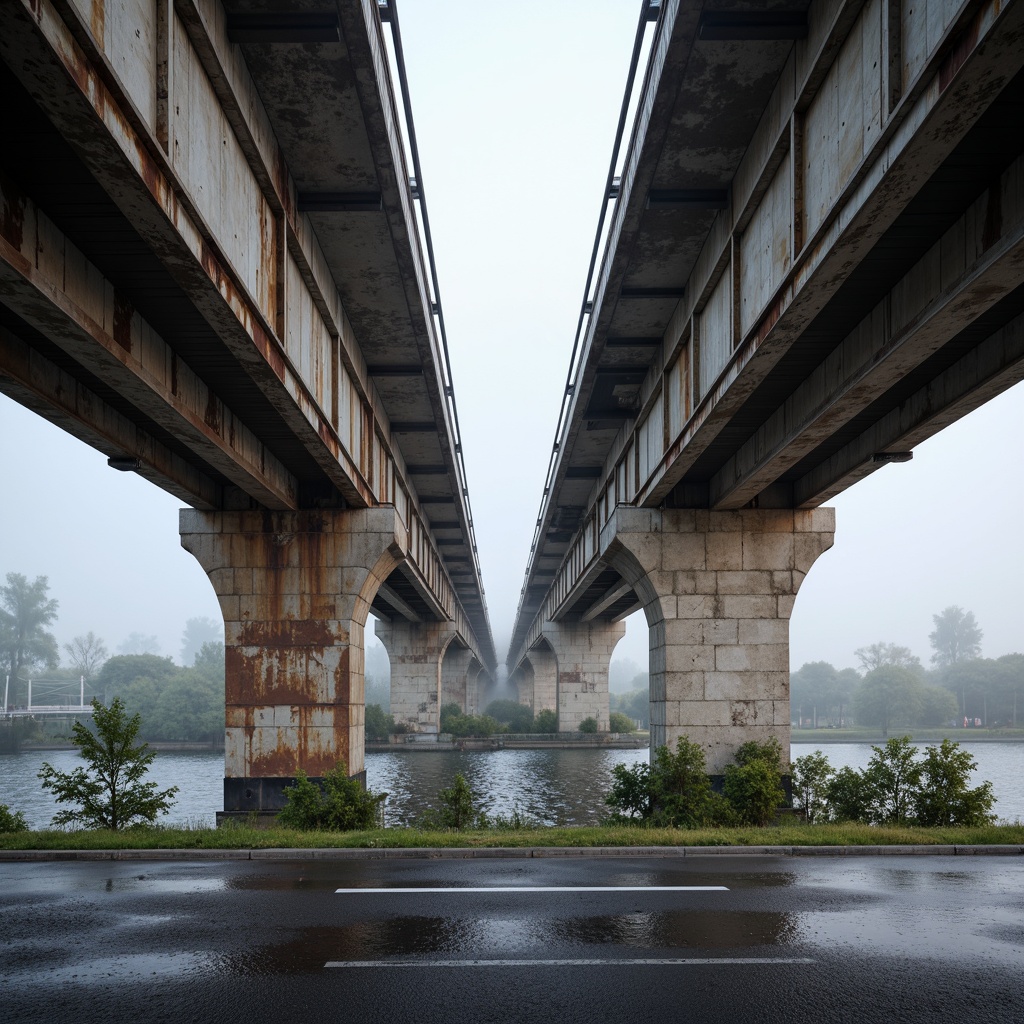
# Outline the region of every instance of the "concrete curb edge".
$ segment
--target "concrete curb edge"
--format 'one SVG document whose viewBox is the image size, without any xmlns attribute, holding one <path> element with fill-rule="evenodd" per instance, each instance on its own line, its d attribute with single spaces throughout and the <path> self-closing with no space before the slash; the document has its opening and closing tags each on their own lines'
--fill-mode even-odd
<svg viewBox="0 0 1024 1024">
<path fill-rule="evenodd" d="M 677 858 L 705 856 L 754 857 L 954 856 L 1024 856 L 1024 845 L 880 845 L 876 846 L 816 846 L 590 847 L 456 848 L 370 848 L 348 849 L 326 848 L 292 849 L 148 849 L 90 850 L 0 850 L 0 862 L 99 861 L 276 861 L 418 859 L 481 859 L 584 858 L 652 858 Z"/>
</svg>

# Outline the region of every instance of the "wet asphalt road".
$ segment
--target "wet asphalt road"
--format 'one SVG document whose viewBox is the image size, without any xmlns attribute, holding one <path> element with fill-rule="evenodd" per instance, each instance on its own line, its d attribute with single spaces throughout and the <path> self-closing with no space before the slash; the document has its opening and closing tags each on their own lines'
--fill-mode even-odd
<svg viewBox="0 0 1024 1024">
<path fill-rule="evenodd" d="M 352 862 L 0 863 L 0 1021 L 208 1021 L 215 1022 L 426 1021 L 463 1022 L 750 1021 L 1020 1022 L 1024 1017 L 1024 858 L 918 857 L 789 858 L 731 857 Z"/>
</svg>

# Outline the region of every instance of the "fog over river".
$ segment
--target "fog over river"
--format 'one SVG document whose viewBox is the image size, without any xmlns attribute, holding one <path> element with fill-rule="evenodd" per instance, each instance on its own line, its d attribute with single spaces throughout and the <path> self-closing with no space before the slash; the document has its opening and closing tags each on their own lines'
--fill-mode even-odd
<svg viewBox="0 0 1024 1024">
<path fill-rule="evenodd" d="M 612 766 L 648 759 L 648 750 L 575 749 L 571 750 L 500 750 L 481 752 L 406 752 L 370 753 L 366 757 L 368 787 L 389 792 L 385 821 L 391 826 L 412 824 L 431 804 L 440 789 L 449 785 L 457 771 L 464 774 L 491 814 L 510 814 L 517 806 L 520 812 L 550 825 L 596 824 L 606 811 L 602 800 L 611 787 Z M 222 804 L 223 759 L 220 753 L 160 753 L 154 762 L 151 775 L 161 789 L 176 785 L 181 789 L 167 822 L 212 825 Z M 82 763 L 74 749 L 0 754 L 0 802 L 24 813 L 31 828 L 46 827 L 56 805 L 35 776 L 44 760 L 68 772 Z M 991 780 L 997 799 L 995 810 L 1002 821 L 1024 820 L 1024 792 L 1018 783 L 1024 761 L 1024 744 L 988 742 L 961 744 L 979 763 L 974 781 Z M 864 767 L 872 753 L 870 743 L 824 745 L 824 750 L 833 766 Z M 793 758 L 812 752 L 816 745 L 792 744 Z"/>
</svg>

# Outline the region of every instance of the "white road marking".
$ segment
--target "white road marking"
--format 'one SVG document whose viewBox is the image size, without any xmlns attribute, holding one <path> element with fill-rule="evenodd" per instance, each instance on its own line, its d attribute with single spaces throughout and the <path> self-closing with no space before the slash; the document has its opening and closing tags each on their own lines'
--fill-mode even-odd
<svg viewBox="0 0 1024 1024">
<path fill-rule="evenodd" d="M 608 959 L 487 960 L 471 959 L 460 960 L 378 961 L 330 961 L 325 964 L 325 968 L 441 968 L 571 966 L 678 966 L 811 964 L 816 962 L 809 958 L 723 958 L 699 958 L 653 959 L 648 958 Z"/>
<path fill-rule="evenodd" d="M 366 888 L 340 888 L 335 890 L 336 894 L 396 894 L 419 893 L 507 893 L 526 892 L 550 893 L 563 892 L 609 892 L 730 891 L 724 886 L 511 886 L 505 887 L 493 886 L 491 887 L 426 887 Z"/>
</svg>

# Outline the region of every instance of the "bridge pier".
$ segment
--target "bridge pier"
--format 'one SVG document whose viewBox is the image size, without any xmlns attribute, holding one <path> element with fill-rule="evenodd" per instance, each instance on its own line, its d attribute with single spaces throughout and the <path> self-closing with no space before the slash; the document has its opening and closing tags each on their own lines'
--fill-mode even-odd
<svg viewBox="0 0 1024 1024">
<path fill-rule="evenodd" d="M 577 732 L 581 722 L 587 718 L 597 719 L 599 731 L 609 731 L 609 704 L 608 669 L 614 648 L 625 632 L 625 622 L 580 622 L 548 621 L 543 624 L 542 635 L 552 653 L 556 668 L 558 732 Z"/>
<path fill-rule="evenodd" d="M 788 754 L 790 738 L 789 681 L 789 619 L 797 592 L 812 563 L 833 544 L 835 510 L 650 510 L 618 507 L 602 535 L 603 557 L 629 581 L 642 601 L 650 630 L 651 746 L 674 745 L 682 735 L 703 746 L 710 775 L 721 775 L 741 743 L 775 737 Z"/>
<path fill-rule="evenodd" d="M 388 652 L 391 669 L 391 687 L 390 710 L 397 724 L 405 724 L 411 732 L 436 736 L 440 729 L 440 712 L 442 685 L 442 666 L 448 646 L 456 636 L 454 624 L 448 621 L 415 623 L 397 619 L 391 622 L 377 621 L 374 632 Z"/>
<path fill-rule="evenodd" d="M 469 713 L 470 668 L 473 660 L 473 654 L 469 649 L 461 646 L 455 641 L 448 646 L 442 661 L 441 704 L 457 703 L 463 713 Z"/>
<path fill-rule="evenodd" d="M 535 716 L 542 710 L 558 711 L 558 671 L 557 658 L 549 645 L 542 640 L 535 647 L 531 649 L 518 667 L 515 675 L 520 703 L 530 706 Z"/>
<path fill-rule="evenodd" d="M 225 621 L 226 727 L 224 806 L 225 814 L 273 813 L 285 805 L 283 792 L 300 769 L 316 780 L 343 761 L 352 777 L 364 773 L 364 627 L 376 590 L 403 557 L 395 511 L 390 508 L 356 510 L 280 512 L 206 512 L 187 509 L 180 513 L 181 544 L 202 564 L 217 594 Z"/>
</svg>

